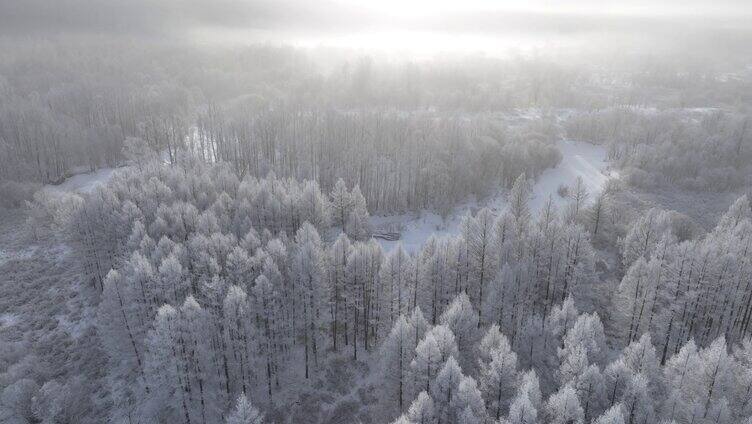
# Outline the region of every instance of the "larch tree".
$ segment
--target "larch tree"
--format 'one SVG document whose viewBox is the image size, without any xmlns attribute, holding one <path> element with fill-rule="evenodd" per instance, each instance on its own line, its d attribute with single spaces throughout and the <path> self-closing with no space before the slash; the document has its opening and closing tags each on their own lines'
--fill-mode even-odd
<svg viewBox="0 0 752 424">
<path fill-rule="evenodd" d="M 277 367 L 277 350 L 279 346 L 280 335 L 278 326 L 279 312 L 278 308 L 279 298 L 278 294 L 267 277 L 263 274 L 256 278 L 253 293 L 256 302 L 255 309 L 257 316 L 256 321 L 259 327 L 259 333 L 260 335 L 258 343 L 259 353 L 263 358 L 263 366 L 267 388 L 267 394 L 270 401 L 273 399 L 273 389 L 278 378 L 276 371 Z"/>
<path fill-rule="evenodd" d="M 232 370 L 228 373 L 231 377 L 229 382 L 234 393 L 249 393 L 250 388 L 254 386 L 256 365 L 254 348 L 252 342 L 256 334 L 253 327 L 253 317 L 249 309 L 248 297 L 244 290 L 237 286 L 231 286 L 228 291 L 223 303 L 223 314 L 225 322 L 225 344 L 233 359 L 229 365 Z"/>
<path fill-rule="evenodd" d="M 434 400 L 435 410 L 440 423 L 454 422 L 461 411 L 457 409 L 458 406 L 457 401 L 453 401 L 453 397 L 457 396 L 460 384 L 465 377 L 460 367 L 454 357 L 449 357 L 445 362 L 436 376 L 430 387 L 432 400 Z"/>
<path fill-rule="evenodd" d="M 493 279 L 489 281 L 489 286 L 483 299 L 481 299 L 484 312 L 484 319 L 487 324 L 493 324 L 501 327 L 504 323 L 504 315 L 510 307 L 510 300 L 511 294 L 506 297 L 508 289 L 517 278 L 513 270 L 506 262 L 502 267 L 500 272 L 496 273 Z"/>
<path fill-rule="evenodd" d="M 469 376 L 464 376 L 460 382 L 456 392 L 453 396 L 452 402 L 457 411 L 462 411 L 461 418 L 474 420 L 474 422 L 482 423 L 486 421 L 488 416 L 482 394 L 478 388 L 476 380 Z"/>
<path fill-rule="evenodd" d="M 471 288 L 470 295 L 475 301 L 475 305 L 478 311 L 478 327 L 483 323 L 482 309 L 482 303 L 484 299 L 484 291 L 489 281 L 493 280 L 497 264 L 497 254 L 494 250 L 495 244 L 494 219 L 490 209 L 483 208 L 473 217 L 467 216 L 462 224 L 462 234 L 467 244 L 468 258 L 470 267 L 469 276 L 475 287 Z"/>
<path fill-rule="evenodd" d="M 670 231 L 670 217 L 667 212 L 653 208 L 649 210 L 634 221 L 630 227 L 623 241 L 623 262 L 625 267 L 629 267 L 636 260 L 641 257 L 648 259 L 652 253 L 655 247 L 665 232 Z"/>
<path fill-rule="evenodd" d="M 154 406 L 148 405 L 147 416 L 156 417 L 163 414 L 159 412 L 160 405 L 167 405 L 175 420 L 179 418 L 187 423 L 191 422 L 191 411 L 189 403 L 190 380 L 187 371 L 182 341 L 179 331 L 179 318 L 177 310 L 169 305 L 164 305 L 159 309 L 154 324 L 154 328 L 148 333 L 147 340 L 148 354 L 145 360 L 145 372 L 148 386 L 153 393 L 150 403 L 154 402 Z"/>
<path fill-rule="evenodd" d="M 409 298 L 409 289 L 408 284 L 411 265 L 411 259 L 400 243 L 398 246 L 385 256 L 384 264 L 381 266 L 380 279 L 384 293 L 382 298 L 384 303 L 380 306 L 384 312 L 388 312 L 388 325 L 392 325 L 399 315 L 406 314 L 410 305 Z"/>
<path fill-rule="evenodd" d="M 434 424 L 436 420 L 433 400 L 426 391 L 421 391 L 417 396 L 408 409 L 407 416 L 410 421 L 416 424 Z"/>
<path fill-rule="evenodd" d="M 700 360 L 701 368 L 696 380 L 699 399 L 703 406 L 703 419 L 724 414 L 723 410 L 728 408 L 728 403 L 731 392 L 733 377 L 732 358 L 728 355 L 725 337 L 719 337 L 709 346 L 700 352 Z"/>
<path fill-rule="evenodd" d="M 670 421 L 691 422 L 698 411 L 696 394 L 697 380 L 697 371 L 701 366 L 701 361 L 694 340 L 690 340 L 674 355 L 668 360 L 663 368 L 663 373 L 669 393 L 668 393 L 661 412 L 662 417 Z"/>
<path fill-rule="evenodd" d="M 530 370 L 522 375 L 516 394 L 510 406 L 507 421 L 511 424 L 533 424 L 539 422 L 538 418 L 543 412 L 541 409 L 541 395 L 538 378 L 534 370 Z"/>
<path fill-rule="evenodd" d="M 626 424 L 624 419 L 623 412 L 623 408 L 621 404 L 616 404 L 608 409 L 593 422 L 593 424 Z"/>
<path fill-rule="evenodd" d="M 551 310 L 546 318 L 546 327 L 548 332 L 552 337 L 553 343 L 557 344 L 560 339 L 563 348 L 563 338 L 572 326 L 573 327 L 578 317 L 578 311 L 574 304 L 574 300 L 570 295 L 559 305 L 555 305 Z"/>
<path fill-rule="evenodd" d="M 323 300 L 326 296 L 326 284 L 324 270 L 325 259 L 320 237 L 314 226 L 305 221 L 296 233 L 295 240 L 296 248 L 293 255 L 293 273 L 299 293 L 302 294 L 300 301 L 303 315 L 302 330 L 297 333 L 302 333 L 304 341 L 304 349 L 305 379 L 309 378 L 311 361 L 318 368 L 319 334 L 323 325 Z"/>
<path fill-rule="evenodd" d="M 386 398 L 396 402 L 397 409 L 398 413 L 402 413 L 407 395 L 409 392 L 409 387 L 410 363 L 413 361 L 414 351 L 411 340 L 414 330 L 404 316 L 400 316 L 396 321 L 391 331 L 381 346 L 381 357 L 383 362 L 385 390 Z"/>
<path fill-rule="evenodd" d="M 606 405 L 605 380 L 599 367 L 594 364 L 590 364 L 584 371 L 574 379 L 574 387 L 580 400 L 586 422 L 590 421 L 602 411 Z"/>
<path fill-rule="evenodd" d="M 569 222 L 579 222 L 585 208 L 589 195 L 587 188 L 581 176 L 577 176 L 575 183 L 568 194 L 568 196 L 571 201 L 567 213 Z"/>
<path fill-rule="evenodd" d="M 481 352 L 480 368 L 479 372 L 480 386 L 483 396 L 489 409 L 489 414 L 497 420 L 505 413 L 509 402 L 513 395 L 518 384 L 517 363 L 517 356 L 512 350 L 506 338 L 502 335 L 498 342 L 493 344 L 488 343 L 489 333 L 484 339 L 487 343 L 481 343 L 482 348 L 489 349 L 488 352 Z"/>
<path fill-rule="evenodd" d="M 580 345 L 584 350 L 588 363 L 595 363 L 600 362 L 603 357 L 606 350 L 606 341 L 603 326 L 597 313 L 591 314 L 583 314 L 579 316 L 572 327 L 566 332 L 563 342 L 564 347 L 559 353 L 560 358 L 567 356 L 570 350 L 575 348 Z"/>
<path fill-rule="evenodd" d="M 546 404 L 546 409 L 549 422 L 553 424 L 567 424 L 569 423 L 580 424 L 584 423 L 584 412 L 581 406 L 575 390 L 570 384 L 566 384 L 555 393 L 551 395 Z"/>
<path fill-rule="evenodd" d="M 455 336 L 460 353 L 460 362 L 465 368 L 473 366 L 472 359 L 477 341 L 478 325 L 478 316 L 473 307 L 468 296 L 464 293 L 460 293 L 451 303 L 440 317 L 440 323 L 448 328 Z"/>
<path fill-rule="evenodd" d="M 424 390 L 431 393 L 431 386 L 436 375 L 447 360 L 451 357 L 455 357 L 459 355 L 456 342 L 453 333 L 446 326 L 437 326 L 432 328 L 426 333 L 424 338 L 419 342 L 415 350 L 415 356 L 410 366 L 412 372 L 415 390 Z"/>
<path fill-rule="evenodd" d="M 626 420 L 628 423 L 649 422 L 654 419 L 654 411 L 652 399 L 650 393 L 648 378 L 643 373 L 638 373 L 631 377 L 622 401 L 625 410 Z"/>
<path fill-rule="evenodd" d="M 631 380 L 633 373 L 625 364 L 623 359 L 620 358 L 610 363 L 605 369 L 604 373 L 606 388 L 607 403 L 609 407 L 613 406 L 620 402 L 626 392 Z"/>
<path fill-rule="evenodd" d="M 332 344 L 334 351 L 338 350 L 339 328 L 343 327 L 344 336 L 346 345 L 348 342 L 348 330 L 347 323 L 349 319 L 346 301 L 346 293 L 348 257 L 351 245 L 350 241 L 345 234 L 340 234 L 330 249 L 328 262 L 329 268 L 330 313 L 332 322 L 331 330 L 332 336 Z"/>
<path fill-rule="evenodd" d="M 345 223 L 346 233 L 352 238 L 358 240 L 365 240 L 371 235 L 372 229 L 371 231 L 370 217 L 366 206 L 366 202 L 362 194 L 358 185 L 357 184 L 349 195 L 350 199 L 350 209 Z"/>
<path fill-rule="evenodd" d="M 420 308 L 421 307 L 415 307 L 410 317 L 409 323 L 412 328 L 414 334 L 411 340 L 412 344 L 412 348 L 415 349 L 419 343 L 430 329 L 430 325 L 424 317 Z"/>
<path fill-rule="evenodd" d="M 559 358 L 560 365 L 557 374 L 561 385 L 562 385 L 574 382 L 576 378 L 584 373 L 589 364 L 587 356 L 587 351 L 583 345 L 572 346 L 565 351 L 560 349 L 561 354 Z"/>
<path fill-rule="evenodd" d="M 651 392 L 656 392 L 662 383 L 662 380 L 658 361 L 656 355 L 655 349 L 650 340 L 650 335 L 646 333 L 639 340 L 632 343 L 623 349 L 620 357 L 623 361 L 626 367 L 634 374 L 642 374 L 648 379 Z"/>
<path fill-rule="evenodd" d="M 337 181 L 330 195 L 331 201 L 332 215 L 333 224 L 341 229 L 341 231 L 347 233 L 346 225 L 353 207 L 353 202 L 351 196 L 343 179 L 339 178 Z"/>
<path fill-rule="evenodd" d="M 144 335 L 136 307 L 136 300 L 131 287 L 126 284 L 120 272 L 111 269 L 104 281 L 104 287 L 97 320 L 98 330 L 113 362 L 118 368 L 123 367 L 135 370 L 137 375 L 142 372 L 144 350 L 142 344 Z"/>
<path fill-rule="evenodd" d="M 529 206 L 529 200 L 532 195 L 532 188 L 525 174 L 523 173 L 518 176 L 513 185 L 508 196 L 508 210 L 515 219 L 518 229 L 526 227 L 531 217 L 531 214 Z"/>
<path fill-rule="evenodd" d="M 245 394 L 240 394 L 237 399 L 234 408 L 225 420 L 225 424 L 263 424 L 263 415 L 258 409 L 254 407 L 248 399 Z"/>
<path fill-rule="evenodd" d="M 509 349 L 509 342 L 505 335 L 502 334 L 498 325 L 495 324 L 490 326 L 480 341 L 478 348 L 478 364 L 481 369 L 484 367 L 489 365 L 492 360 L 492 352 L 501 349 Z M 502 345 L 506 345 L 506 347 L 502 347 Z"/>
</svg>

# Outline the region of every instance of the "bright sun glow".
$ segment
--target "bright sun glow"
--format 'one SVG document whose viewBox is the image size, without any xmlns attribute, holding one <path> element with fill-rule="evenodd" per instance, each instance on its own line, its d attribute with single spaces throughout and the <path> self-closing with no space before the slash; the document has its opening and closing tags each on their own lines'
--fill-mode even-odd
<svg viewBox="0 0 752 424">
<path fill-rule="evenodd" d="M 193 38 L 201 42 L 253 44 L 259 42 L 280 41 L 301 47 L 328 47 L 360 51 L 387 52 L 391 54 L 407 55 L 417 59 L 448 53 L 470 54 L 479 53 L 496 56 L 545 50 L 556 53 L 572 48 L 581 49 L 586 45 L 599 44 L 603 38 L 597 26 L 560 29 L 573 19 L 585 18 L 597 21 L 593 16 L 625 17 L 644 14 L 647 10 L 659 14 L 671 9 L 675 13 L 693 13 L 692 0 L 680 9 L 634 1 L 628 4 L 605 0 L 581 0 L 573 4 L 544 0 L 379 0 L 332 0 L 328 5 L 331 14 L 343 13 L 342 25 L 335 24 L 330 27 L 309 29 L 293 26 L 281 29 L 230 27 L 205 27 L 192 29 Z M 488 18 L 483 27 L 477 27 L 470 23 L 479 16 Z M 611 31 L 608 38 L 613 40 L 621 35 Z M 632 37 L 640 37 L 639 32 L 633 32 Z M 347 21 L 349 14 L 353 14 L 352 21 Z"/>
<path fill-rule="evenodd" d="M 355 6 L 396 17 L 413 18 L 456 12 L 471 11 L 496 10 L 520 10 L 529 8 L 531 6 L 523 1 L 515 0 L 508 1 L 474 0 L 459 1 L 447 0 L 384 0 L 380 1 L 356 0 L 338 0 L 338 2 L 347 5 Z"/>
<path fill-rule="evenodd" d="M 332 36 L 294 40 L 294 44 L 303 47 L 332 47 L 353 50 L 399 53 L 409 55 L 415 59 L 429 58 L 442 53 L 451 53 L 470 54 L 481 53 L 494 56 L 515 53 L 528 53 L 541 48 L 558 48 L 564 46 L 565 42 L 550 40 L 545 38 L 525 35 L 500 37 L 478 34 L 451 34 L 439 32 L 421 31 L 385 30 L 383 31 L 368 31 Z"/>
</svg>

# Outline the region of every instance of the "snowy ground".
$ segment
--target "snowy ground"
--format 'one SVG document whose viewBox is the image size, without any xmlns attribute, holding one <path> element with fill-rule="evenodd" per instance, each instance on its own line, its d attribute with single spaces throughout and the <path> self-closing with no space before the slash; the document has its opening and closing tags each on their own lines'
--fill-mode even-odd
<svg viewBox="0 0 752 424">
<path fill-rule="evenodd" d="M 563 157 L 561 163 L 556 167 L 545 171 L 537 180 L 534 186 L 531 207 L 534 213 L 538 212 L 550 195 L 558 206 L 562 206 L 566 201 L 557 194 L 557 189 L 561 183 L 572 186 L 578 176 L 582 178 L 592 198 L 602 190 L 605 183 L 609 177 L 617 177 L 616 173 L 607 169 L 606 150 L 603 146 L 598 146 L 583 142 L 563 140 L 557 143 Z M 506 207 L 505 193 L 501 192 L 484 202 L 471 200 L 456 207 L 445 220 L 440 216 L 432 212 L 425 211 L 418 213 L 372 217 L 372 223 L 375 229 L 386 229 L 401 228 L 401 238 L 397 242 L 377 239 L 385 250 L 389 251 L 399 243 L 409 252 L 416 252 L 433 233 L 438 237 L 452 236 L 459 232 L 462 219 L 467 213 L 473 213 L 480 207 L 485 206 L 498 213 Z"/>
<path fill-rule="evenodd" d="M 52 193 L 77 192 L 84 193 L 88 193 L 94 190 L 97 186 L 106 184 L 116 169 L 114 168 L 102 168 L 92 172 L 78 174 L 66 179 L 64 182 L 58 185 L 47 184 L 44 189 Z"/>
<path fill-rule="evenodd" d="M 531 202 L 531 207 L 534 212 L 539 212 L 550 195 L 558 207 L 567 202 L 556 193 L 560 184 L 565 184 L 572 187 L 578 177 L 581 177 L 586 186 L 591 198 L 600 193 L 609 177 L 618 177 L 617 172 L 608 170 L 608 162 L 606 158 L 606 148 L 588 143 L 566 140 L 558 142 L 558 147 L 562 154 L 562 161 L 557 167 L 544 171 L 538 179 L 533 189 L 533 198 Z"/>
<path fill-rule="evenodd" d="M 0 364 L 0 388 L 23 378 L 31 378 L 40 385 L 52 379 L 62 384 L 73 381 L 80 385 L 81 393 L 105 394 L 103 373 L 107 368 L 107 356 L 100 348 L 100 343 L 94 325 L 95 306 L 98 302 L 98 291 L 81 279 L 82 272 L 80 262 L 68 247 L 51 234 L 42 232 L 35 238 L 24 224 L 26 217 L 23 210 L 0 210 Z M 81 401 L 80 410 L 89 412 L 90 420 L 84 421 L 73 417 L 71 422 L 106 423 L 107 404 L 100 395 Z M 11 412 L 0 406 L 0 423 L 21 423 L 9 417 Z"/>
</svg>

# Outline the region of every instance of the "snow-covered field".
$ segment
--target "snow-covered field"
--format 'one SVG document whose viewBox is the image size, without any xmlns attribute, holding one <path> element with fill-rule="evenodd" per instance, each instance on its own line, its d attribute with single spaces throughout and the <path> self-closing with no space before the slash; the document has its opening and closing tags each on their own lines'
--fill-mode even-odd
<svg viewBox="0 0 752 424">
<path fill-rule="evenodd" d="M 608 170 L 608 162 L 606 158 L 606 148 L 588 143 L 568 140 L 563 140 L 558 143 L 558 147 L 562 154 L 562 161 L 557 167 L 544 171 L 534 185 L 531 206 L 532 210 L 537 213 L 543 206 L 550 195 L 558 207 L 567 202 L 556 193 L 560 183 L 573 187 L 577 177 L 581 177 L 589 193 L 591 198 L 600 193 L 609 177 L 618 177 L 617 172 Z"/>
<path fill-rule="evenodd" d="M 601 191 L 608 178 L 618 176 L 615 172 L 609 171 L 605 147 L 577 141 L 563 140 L 557 143 L 563 157 L 561 163 L 556 167 L 545 171 L 537 180 L 533 188 L 533 197 L 531 201 L 531 208 L 535 214 L 540 210 L 550 195 L 557 206 L 562 206 L 567 200 L 560 197 L 557 193 L 557 189 L 562 183 L 572 187 L 578 176 L 582 178 L 592 198 Z M 479 208 L 485 206 L 497 213 L 503 211 L 506 206 L 506 194 L 500 191 L 497 195 L 483 202 L 471 200 L 456 207 L 445 220 L 435 213 L 426 211 L 417 214 L 413 213 L 372 217 L 372 224 L 376 229 L 401 227 L 401 238 L 397 241 L 377 239 L 385 250 L 389 251 L 399 243 L 409 252 L 416 252 L 433 233 L 438 237 L 451 236 L 459 233 L 462 219 L 467 213 L 472 213 Z"/>
</svg>

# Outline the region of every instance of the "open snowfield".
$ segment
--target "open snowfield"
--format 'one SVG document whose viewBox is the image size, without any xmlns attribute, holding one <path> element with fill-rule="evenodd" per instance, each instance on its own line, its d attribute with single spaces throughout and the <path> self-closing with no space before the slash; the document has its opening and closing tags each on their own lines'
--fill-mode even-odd
<svg viewBox="0 0 752 424">
<path fill-rule="evenodd" d="M 605 147 L 577 141 L 563 140 L 557 143 L 563 157 L 561 162 L 557 167 L 547 170 L 536 180 L 530 205 L 534 213 L 538 213 L 550 195 L 559 208 L 568 201 L 557 194 L 557 189 L 562 183 L 572 187 L 578 176 L 583 179 L 591 199 L 602 190 L 608 178 L 618 176 L 614 171 L 609 171 Z M 506 206 L 506 193 L 501 192 L 483 202 L 470 200 L 454 208 L 446 219 L 433 212 L 424 211 L 418 214 L 406 214 L 371 217 L 374 229 L 402 227 L 400 240 L 392 241 L 377 239 L 385 250 L 389 251 L 400 243 L 408 252 L 416 252 L 433 233 L 438 237 L 452 236 L 459 233 L 462 219 L 467 213 L 473 213 L 482 206 L 487 207 L 496 213 L 503 211 Z"/>
<path fill-rule="evenodd" d="M 530 203 L 531 208 L 536 214 L 542 207 L 550 195 L 558 207 L 568 202 L 556 193 L 560 183 L 572 187 L 578 177 L 581 177 L 589 193 L 591 199 L 602 191 L 604 185 L 609 178 L 618 176 L 615 171 L 609 171 L 606 156 L 606 148 L 588 143 L 568 140 L 563 140 L 558 143 L 558 147 L 563 157 L 561 162 L 557 167 L 544 171 L 535 184 L 533 190 L 533 198 Z"/>
</svg>

